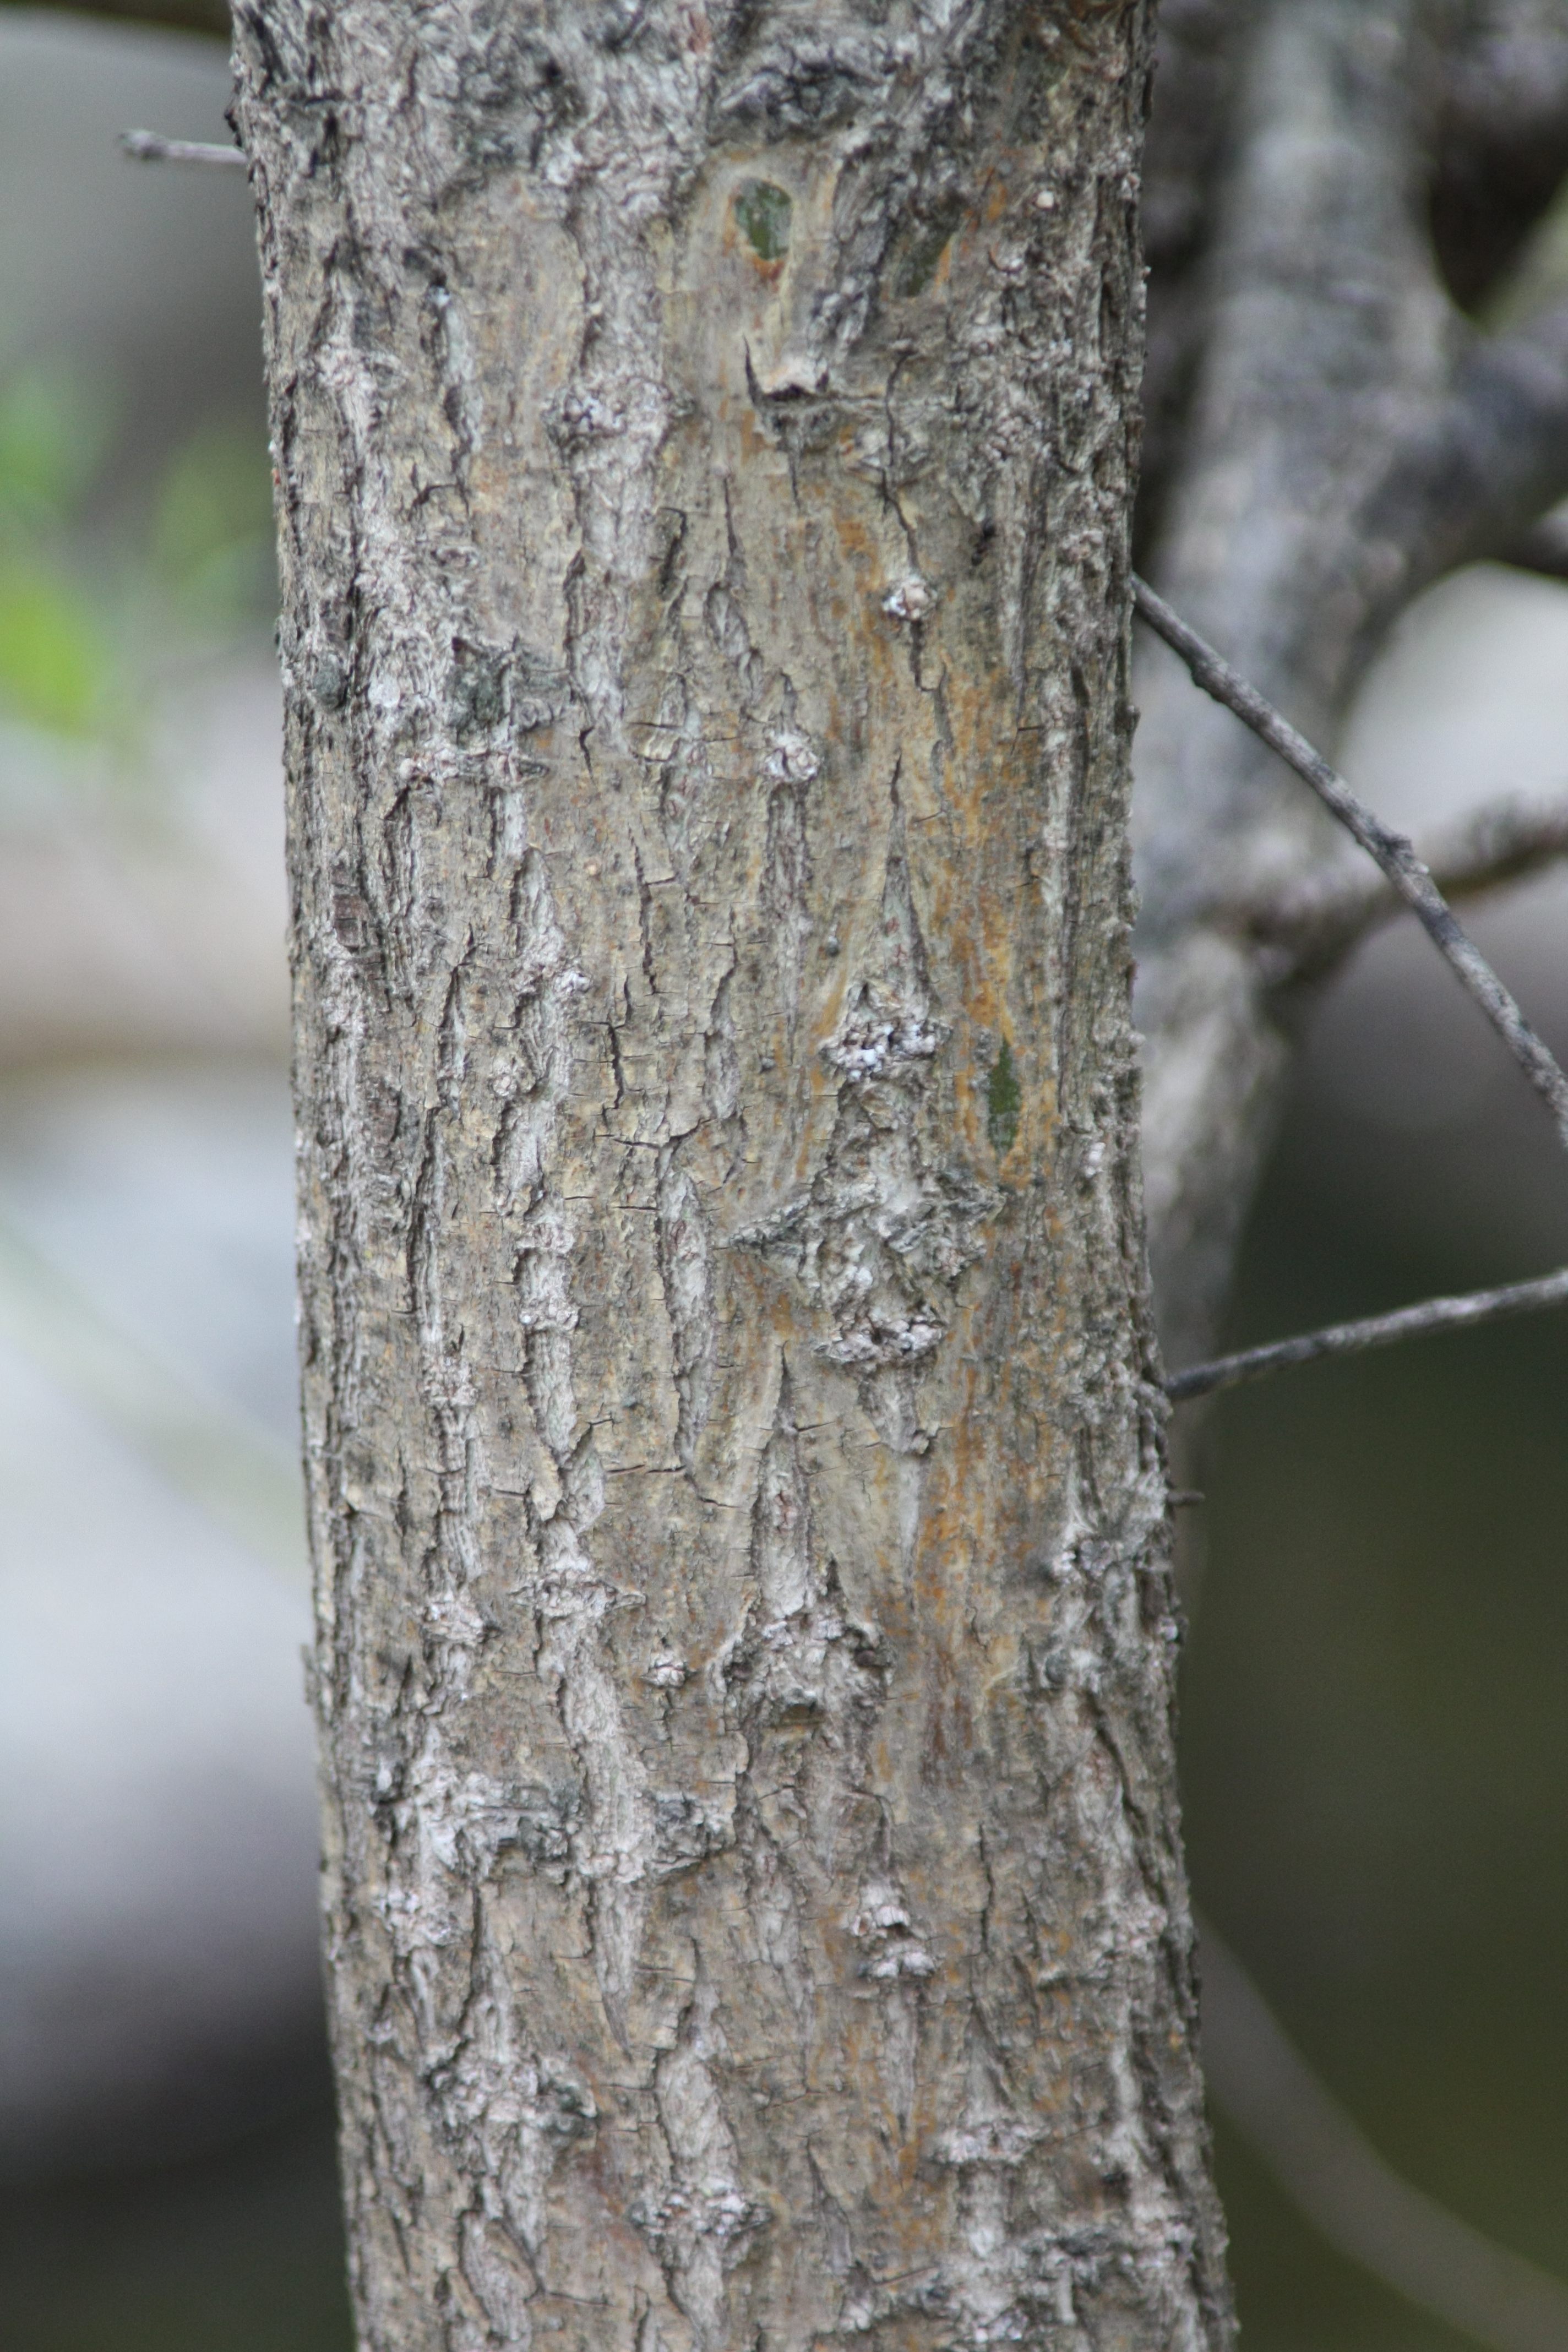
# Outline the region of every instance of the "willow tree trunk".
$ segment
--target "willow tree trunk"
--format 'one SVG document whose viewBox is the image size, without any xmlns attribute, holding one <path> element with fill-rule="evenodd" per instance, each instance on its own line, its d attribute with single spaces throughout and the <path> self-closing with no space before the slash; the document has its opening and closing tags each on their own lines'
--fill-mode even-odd
<svg viewBox="0 0 1568 2352">
<path fill-rule="evenodd" d="M 358 2325 L 376 2352 L 552 2341 L 609 2352 L 730 2347 L 1218 2345 L 1228 2328 L 1216 2212 L 1207 2181 L 1169 1723 L 1174 1641 L 1158 1401 L 1146 1317 L 1128 1002 L 1127 526 L 1141 313 L 1134 200 L 1149 26 L 1142 5 L 241 5 L 238 118 L 258 191 L 284 576 L 307 1451 L 318 1600 L 329 1958 Z"/>
</svg>

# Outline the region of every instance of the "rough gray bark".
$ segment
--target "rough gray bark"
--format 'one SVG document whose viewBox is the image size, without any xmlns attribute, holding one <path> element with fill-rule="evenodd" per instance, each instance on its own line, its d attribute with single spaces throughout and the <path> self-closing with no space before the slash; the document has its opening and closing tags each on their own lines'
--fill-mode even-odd
<svg viewBox="0 0 1568 2352">
<path fill-rule="evenodd" d="M 1133 214 L 1148 27 L 1141 5 L 247 5 L 237 10 L 238 120 L 258 194 L 284 580 L 308 1476 L 317 1576 L 329 1952 L 356 2310 L 367 2346 L 746 2347 L 1218 2346 L 1229 2321 L 1192 2044 L 1191 1940 L 1173 1788 L 1167 1517 L 1137 1196 L 1125 835 L 1127 531 L 1141 300 Z"/>
</svg>

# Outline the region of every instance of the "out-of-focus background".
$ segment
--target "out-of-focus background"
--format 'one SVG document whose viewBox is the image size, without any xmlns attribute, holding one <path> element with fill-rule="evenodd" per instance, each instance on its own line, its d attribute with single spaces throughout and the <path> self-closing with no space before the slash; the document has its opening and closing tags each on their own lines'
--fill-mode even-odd
<svg viewBox="0 0 1568 2352">
<path fill-rule="evenodd" d="M 312 1769 L 300 1654 L 308 1632 L 296 1476 L 279 724 L 256 275 L 244 176 L 127 163 L 114 142 L 123 126 L 221 142 L 228 68 L 216 39 L 0 6 L 0 2291 L 12 2352 L 347 2352 L 346 2317 L 315 1947 Z M 1568 2280 L 1568 1451 L 1562 1443 L 1568 1323 L 1543 1319 L 1303 1373 L 1221 1402 L 1208 1423 L 1183 1733 L 1188 1831 L 1199 1897 L 1311 2064 L 1384 2157 L 1458 2215 Z M 1235 1336 L 1249 1339 L 1568 1259 L 1568 1188 L 1539 1109 L 1423 942 L 1397 926 L 1373 941 L 1321 1003 L 1247 1254 Z M 1414 612 L 1363 700 L 1345 764 L 1376 805 L 1417 830 L 1500 788 L 1568 791 L 1568 588 L 1489 569 L 1450 581 Z M 1258 2352 L 1434 2352 L 1461 2342 L 1331 2250 L 1221 2116 L 1217 2140 L 1244 2326 Z M 1554 878 L 1500 898 L 1475 928 L 1560 1053 L 1568 1048 L 1568 887 Z"/>
<path fill-rule="evenodd" d="M 222 41 L 57 14 L 0 9 L 0 2336 L 16 2352 L 282 2352 L 348 2344 L 316 1945 L 313 1764 L 300 1655 L 309 1630 L 296 1456 L 282 825 L 269 496 L 250 195 L 243 175 L 132 164 L 115 144 L 127 125 L 223 142 L 229 77 Z"/>
<path fill-rule="evenodd" d="M 1398 2172 L 1498 2242 L 1568 2279 L 1568 1321 L 1551 1316 L 1288 1374 L 1219 1399 L 1202 1440 L 1203 1546 L 1184 1676 L 1181 1758 L 1189 1854 L 1197 1898 L 1326 2085 Z M 1415 926 L 1399 924 L 1366 946 L 1317 1009 L 1274 1163 L 1253 1217 L 1232 1328 L 1237 1346 L 1568 1262 L 1568 1182 L 1550 1125 Z M 1490 793 L 1568 792 L 1568 588 L 1489 566 L 1454 578 L 1414 610 L 1363 698 L 1342 763 L 1381 813 L 1415 832 Z M 1467 2344 L 1327 2247 L 1219 2112 L 1215 2137 L 1245 2342 L 1270 2352 L 1416 2352 Z M 1561 1056 L 1568 1048 L 1568 881 L 1559 874 L 1472 907 L 1466 922 Z"/>
</svg>

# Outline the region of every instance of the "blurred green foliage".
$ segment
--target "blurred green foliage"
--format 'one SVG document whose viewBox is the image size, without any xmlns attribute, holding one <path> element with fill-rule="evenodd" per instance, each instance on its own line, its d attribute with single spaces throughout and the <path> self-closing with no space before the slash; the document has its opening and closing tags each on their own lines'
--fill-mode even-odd
<svg viewBox="0 0 1568 2352">
<path fill-rule="evenodd" d="M 88 596 L 70 576 L 60 541 L 101 462 L 109 425 L 108 403 L 66 370 L 38 364 L 19 371 L 0 387 L 0 709 L 29 723 L 70 734 L 88 730 L 103 706 L 111 669 L 106 635 Z"/>
<path fill-rule="evenodd" d="M 11 716 L 46 729 L 70 734 L 88 732 L 104 707 L 111 662 L 104 636 L 84 597 L 66 580 L 51 576 L 45 565 L 24 557 L 10 563 L 0 562 L 0 703 Z"/>
<path fill-rule="evenodd" d="M 47 363 L 23 368 L 0 387 L 0 526 L 14 531 L 69 520 L 102 462 L 111 420 L 110 405 L 103 391 L 88 386 L 76 372 Z"/>
<path fill-rule="evenodd" d="M 222 423 L 203 427 L 171 463 L 159 490 L 152 538 L 152 555 L 162 579 L 186 605 L 204 612 L 242 613 L 271 590 L 272 517 L 269 478 L 264 453 L 250 432 Z"/>
<path fill-rule="evenodd" d="M 270 616 L 275 599 L 267 453 L 255 431 L 220 419 L 205 424 L 175 454 L 152 486 L 113 480 L 114 407 L 107 390 L 61 363 L 35 362 L 0 382 L 0 717 L 64 736 L 133 736 L 161 657 L 221 638 Z"/>
</svg>

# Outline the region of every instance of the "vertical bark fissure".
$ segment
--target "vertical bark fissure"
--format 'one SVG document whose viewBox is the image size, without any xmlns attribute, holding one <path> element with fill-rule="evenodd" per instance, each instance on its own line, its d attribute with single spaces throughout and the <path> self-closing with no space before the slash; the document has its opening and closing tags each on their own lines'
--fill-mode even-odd
<svg viewBox="0 0 1568 2352">
<path fill-rule="evenodd" d="M 1133 202 L 1148 25 L 1134 5 L 495 8 L 241 6 L 239 115 L 258 182 L 283 559 L 300 1124 L 301 1283 L 335 2034 L 359 2326 L 368 2346 L 744 2347 L 1221 2344 L 1228 2315 L 1191 2042 L 1190 1936 L 1173 1803 L 1164 1492 L 1143 1299 L 1127 988 L 1125 541 L 1139 310 Z"/>
</svg>

